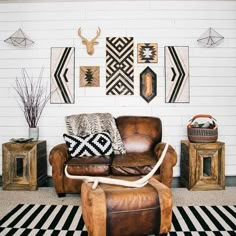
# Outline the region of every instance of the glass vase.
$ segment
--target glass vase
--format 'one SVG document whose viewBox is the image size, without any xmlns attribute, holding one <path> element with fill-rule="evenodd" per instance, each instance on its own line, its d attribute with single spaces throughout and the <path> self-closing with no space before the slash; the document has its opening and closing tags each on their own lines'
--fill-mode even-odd
<svg viewBox="0 0 236 236">
<path fill-rule="evenodd" d="M 39 137 L 39 127 L 32 127 L 34 128 L 30 127 L 29 128 L 28 132 L 29 138 L 32 138 L 34 140 L 32 141 L 37 141 Z"/>
</svg>

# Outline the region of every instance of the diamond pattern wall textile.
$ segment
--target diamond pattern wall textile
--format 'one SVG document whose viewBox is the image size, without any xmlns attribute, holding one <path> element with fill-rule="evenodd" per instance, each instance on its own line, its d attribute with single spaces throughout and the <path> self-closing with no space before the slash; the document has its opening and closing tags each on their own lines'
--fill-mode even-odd
<svg viewBox="0 0 236 236">
<path fill-rule="evenodd" d="M 134 95 L 134 68 L 133 41 L 133 37 L 108 37 L 106 40 L 106 95 Z"/>
</svg>

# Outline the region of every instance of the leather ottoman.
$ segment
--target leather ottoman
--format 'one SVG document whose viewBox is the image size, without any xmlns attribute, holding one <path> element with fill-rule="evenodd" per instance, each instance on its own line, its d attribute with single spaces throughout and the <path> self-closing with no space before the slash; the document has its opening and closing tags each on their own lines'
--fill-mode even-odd
<svg viewBox="0 0 236 236">
<path fill-rule="evenodd" d="M 82 212 L 84 221 L 89 234 L 89 236 L 134 236 L 154 234 L 157 235 L 166 233 L 170 230 L 172 217 L 172 194 L 170 189 L 152 177 L 144 187 L 138 188 L 132 188 L 106 184 L 99 184 L 95 190 L 92 189 L 92 183 L 88 183 L 84 182 L 82 185 L 81 190 Z"/>
</svg>

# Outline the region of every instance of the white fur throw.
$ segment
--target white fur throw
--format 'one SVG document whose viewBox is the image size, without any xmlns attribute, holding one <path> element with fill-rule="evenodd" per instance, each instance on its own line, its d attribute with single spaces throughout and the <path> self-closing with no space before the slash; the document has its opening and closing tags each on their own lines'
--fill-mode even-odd
<svg viewBox="0 0 236 236">
<path fill-rule="evenodd" d="M 113 149 L 115 154 L 124 154 L 126 153 L 125 148 L 123 143 L 119 132 L 116 125 L 114 117 L 109 113 L 91 113 L 89 114 L 82 114 L 67 116 L 65 118 L 67 130 L 68 134 L 72 135 L 83 136 L 99 133 L 104 132 L 109 132 L 110 135 L 112 140 Z"/>
</svg>

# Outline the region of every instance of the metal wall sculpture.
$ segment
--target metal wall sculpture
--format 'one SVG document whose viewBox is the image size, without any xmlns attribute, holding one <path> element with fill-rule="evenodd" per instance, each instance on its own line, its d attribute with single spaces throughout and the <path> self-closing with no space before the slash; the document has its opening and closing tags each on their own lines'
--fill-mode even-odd
<svg viewBox="0 0 236 236">
<path fill-rule="evenodd" d="M 22 48 L 30 45 L 34 43 L 34 41 L 21 29 L 19 29 L 9 37 L 3 41 L 10 44 L 11 44 L 16 47 L 22 47 Z"/>
<path fill-rule="evenodd" d="M 134 95 L 134 69 L 133 62 L 134 64 L 133 47 L 133 37 L 108 37 L 106 40 L 106 95 Z"/>
<path fill-rule="evenodd" d="M 75 61 L 75 55 L 74 51 L 75 51 L 74 47 L 55 47 L 51 48 L 51 74 L 50 76 L 51 80 L 50 87 L 51 95 L 50 102 L 52 103 L 67 104 L 74 103 L 75 92 L 74 91 Z"/>
<path fill-rule="evenodd" d="M 157 63 L 158 61 L 158 44 L 156 43 L 139 43 L 137 44 L 138 58 L 138 63 Z"/>
<path fill-rule="evenodd" d="M 205 33 L 201 35 L 201 37 L 197 40 L 199 44 L 200 44 L 206 47 L 214 47 L 220 44 L 224 39 L 224 37 L 213 29 L 211 28 L 209 28 Z"/>
<path fill-rule="evenodd" d="M 143 97 L 148 103 L 156 96 L 157 84 L 156 75 L 150 67 L 147 67 L 141 72 L 140 77 L 140 93 L 141 97 Z"/>
<path fill-rule="evenodd" d="M 99 70 L 100 72 L 99 66 L 81 66 L 80 69 L 80 87 L 99 87 Z"/>
<path fill-rule="evenodd" d="M 185 46 L 166 46 L 165 49 L 165 87 L 166 85 L 165 92 L 165 99 L 166 103 L 187 103 L 190 101 L 189 90 L 189 47 Z"/>
</svg>

